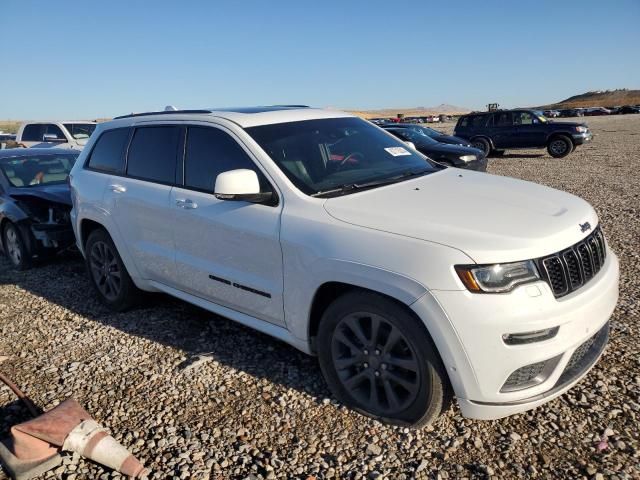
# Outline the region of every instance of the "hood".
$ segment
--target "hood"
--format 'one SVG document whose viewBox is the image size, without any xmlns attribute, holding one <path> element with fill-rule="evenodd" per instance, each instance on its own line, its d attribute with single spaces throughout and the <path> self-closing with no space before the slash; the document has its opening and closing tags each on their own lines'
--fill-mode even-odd
<svg viewBox="0 0 640 480">
<path fill-rule="evenodd" d="M 590 232 L 581 233 L 579 225 L 589 221 L 593 230 L 598 222 L 595 211 L 587 202 L 568 193 L 512 178 L 456 169 L 445 169 L 438 172 L 403 182 L 326 200 L 324 206 L 329 215 L 341 221 L 359 226 L 445 245 L 462 251 L 479 264 L 516 261 L 537 258 L 563 249 L 577 242 Z M 398 248 L 403 248 L 399 238 Z"/>
<path fill-rule="evenodd" d="M 452 155 L 456 156 L 467 155 L 477 155 L 479 158 L 484 156 L 483 152 L 475 148 L 461 145 L 436 142 L 438 143 L 427 143 L 429 144 L 416 143 L 416 148 L 427 156 L 435 154 Z"/>
<path fill-rule="evenodd" d="M 577 127 L 579 126 L 588 127 L 587 123 L 581 122 L 558 122 L 551 120 L 548 123 L 555 126 L 564 127 Z"/>
<path fill-rule="evenodd" d="M 442 143 L 458 145 L 466 146 L 470 146 L 469 141 L 455 136 L 442 134 L 442 135 L 431 137 L 435 140 Z"/>
<path fill-rule="evenodd" d="M 35 198 L 70 206 L 72 205 L 70 192 L 70 188 L 65 182 L 64 184 L 42 185 L 38 185 L 27 187 L 13 187 L 8 190 L 8 194 L 13 198 L 18 200 L 23 199 L 30 199 Z"/>
</svg>

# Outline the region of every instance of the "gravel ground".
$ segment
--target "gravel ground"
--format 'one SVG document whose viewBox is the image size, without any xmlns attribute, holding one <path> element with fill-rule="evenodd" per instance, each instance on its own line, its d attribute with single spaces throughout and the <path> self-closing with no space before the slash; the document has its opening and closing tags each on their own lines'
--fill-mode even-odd
<svg viewBox="0 0 640 480">
<path fill-rule="evenodd" d="M 80 258 L 68 255 L 23 274 L 10 270 L 6 259 L 0 258 L 0 354 L 1 368 L 21 385 L 45 410 L 72 395 L 152 470 L 151 478 L 356 478 L 640 478 L 640 356 L 638 318 L 640 291 L 640 181 L 640 115 L 588 119 L 596 135 L 593 144 L 580 148 L 567 159 L 555 160 L 542 151 L 517 151 L 490 162 L 489 172 L 535 181 L 580 195 L 596 207 L 611 246 L 620 257 L 622 269 L 620 300 L 612 320 L 612 340 L 603 358 L 590 374 L 567 394 L 531 412 L 496 421 L 474 421 L 463 419 L 454 405 L 433 425 L 418 431 L 385 426 L 342 407 L 331 398 L 314 359 L 272 339 L 191 306 L 158 294 L 146 296 L 140 308 L 124 314 L 112 314 L 94 300 Z M 67 455 L 62 466 L 42 478 L 85 479 L 120 477 L 84 459 Z M 0 437 L 8 432 L 8 427 L 27 416 L 6 388 L 0 387 Z M 598 451 L 598 443 L 606 436 L 606 449 Z"/>
</svg>

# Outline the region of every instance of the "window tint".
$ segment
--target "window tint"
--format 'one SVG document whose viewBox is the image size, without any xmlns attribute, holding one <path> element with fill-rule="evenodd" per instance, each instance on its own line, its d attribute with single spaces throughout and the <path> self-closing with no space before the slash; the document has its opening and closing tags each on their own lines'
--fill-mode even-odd
<svg viewBox="0 0 640 480">
<path fill-rule="evenodd" d="M 485 126 L 486 124 L 487 117 L 484 115 L 479 115 L 471 117 L 471 123 L 472 127 L 476 128 Z"/>
<path fill-rule="evenodd" d="M 48 124 L 47 126 L 46 124 L 46 129 L 45 133 L 51 135 L 55 135 L 56 138 L 65 140 L 66 138 L 61 129 L 56 125 L 52 124 Z"/>
<path fill-rule="evenodd" d="M 119 128 L 105 131 L 98 139 L 89 159 L 88 166 L 91 168 L 107 172 L 122 173 L 124 169 L 124 152 L 128 140 L 130 129 L 126 128 Z"/>
<path fill-rule="evenodd" d="M 468 121 L 469 117 L 462 117 L 459 121 L 458 127 L 463 127 L 463 128 L 468 126 Z"/>
<path fill-rule="evenodd" d="M 514 112 L 513 117 L 513 123 L 516 125 L 529 125 L 533 124 L 533 123 L 538 123 L 537 118 L 535 122 L 534 121 L 534 116 L 529 112 Z"/>
<path fill-rule="evenodd" d="M 509 112 L 501 112 L 503 113 L 495 114 L 494 119 L 495 117 L 495 125 L 498 126 L 511 126 L 512 121 L 511 120 L 511 113 Z"/>
<path fill-rule="evenodd" d="M 238 143 L 229 135 L 218 128 L 204 127 L 190 127 L 187 134 L 185 168 L 185 178 L 184 182 L 186 187 L 212 192 L 218 175 L 223 172 L 236 169 L 249 169 L 254 171 L 258 174 L 262 191 L 269 191 L 268 183 L 258 168 Z"/>
<path fill-rule="evenodd" d="M 164 126 L 162 127 L 152 127 L 136 128 L 129 150 L 127 161 L 127 175 L 155 182 L 174 184 L 175 180 L 176 161 L 180 136 L 180 127 Z"/>
<path fill-rule="evenodd" d="M 46 126 L 41 124 L 30 124 L 25 126 L 22 135 L 22 141 L 34 141 L 41 142 L 43 138 L 44 131 Z"/>
</svg>

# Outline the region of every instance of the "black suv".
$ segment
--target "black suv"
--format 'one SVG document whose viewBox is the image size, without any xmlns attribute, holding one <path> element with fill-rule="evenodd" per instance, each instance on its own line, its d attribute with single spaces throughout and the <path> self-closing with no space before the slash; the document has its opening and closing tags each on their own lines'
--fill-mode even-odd
<svg viewBox="0 0 640 480">
<path fill-rule="evenodd" d="M 469 140 L 472 146 L 484 151 L 485 155 L 494 154 L 503 154 L 505 149 L 534 148 L 546 148 L 551 156 L 558 158 L 565 157 L 574 150 L 576 146 L 592 140 L 592 135 L 586 124 L 569 122 L 554 122 L 547 119 L 541 112 L 534 110 L 500 110 L 492 112 L 473 113 L 460 117 L 454 131 L 455 136 Z"/>
</svg>

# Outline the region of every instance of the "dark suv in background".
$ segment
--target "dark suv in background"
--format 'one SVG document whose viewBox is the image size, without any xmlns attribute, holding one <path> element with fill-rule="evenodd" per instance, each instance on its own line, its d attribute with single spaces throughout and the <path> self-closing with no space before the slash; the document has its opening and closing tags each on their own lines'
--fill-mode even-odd
<svg viewBox="0 0 640 480">
<path fill-rule="evenodd" d="M 586 124 L 570 122 L 555 122 L 548 120 L 540 111 L 519 109 L 520 110 L 502 110 L 491 112 L 473 113 L 460 117 L 454 131 L 454 135 L 470 141 L 471 145 L 483 151 L 485 155 L 494 154 L 503 154 L 505 149 L 536 148 L 547 148 L 550 155 L 556 158 L 564 157 L 571 153 L 575 147 L 591 140 L 593 136 Z"/>
</svg>

